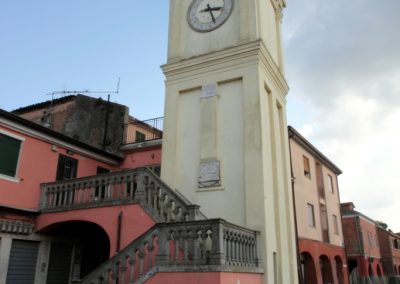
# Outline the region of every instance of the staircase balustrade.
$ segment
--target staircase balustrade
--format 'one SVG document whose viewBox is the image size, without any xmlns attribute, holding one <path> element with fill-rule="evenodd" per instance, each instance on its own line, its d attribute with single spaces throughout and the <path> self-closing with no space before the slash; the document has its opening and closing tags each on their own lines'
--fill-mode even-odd
<svg viewBox="0 0 400 284">
<path fill-rule="evenodd" d="M 193 220 L 196 218 L 204 218 L 198 211 L 198 207 L 189 203 L 189 202 L 181 197 L 158 178 L 153 172 L 146 168 L 141 168 L 113 173 L 108 173 L 56 182 L 41 184 L 41 191 L 40 210 L 43 212 L 56 212 L 77 209 L 81 209 L 133 203 L 140 203 L 152 216 L 158 222 L 169 222 L 189 220 Z"/>
<path fill-rule="evenodd" d="M 143 235 L 134 241 L 116 255 L 88 275 L 82 280 L 81 284 L 142 283 L 157 272 L 188 272 L 221 271 L 250 272 L 262 273 L 257 256 L 257 232 L 233 225 L 221 219 L 211 219 L 207 220 L 189 221 L 170 223 L 158 223 Z"/>
</svg>

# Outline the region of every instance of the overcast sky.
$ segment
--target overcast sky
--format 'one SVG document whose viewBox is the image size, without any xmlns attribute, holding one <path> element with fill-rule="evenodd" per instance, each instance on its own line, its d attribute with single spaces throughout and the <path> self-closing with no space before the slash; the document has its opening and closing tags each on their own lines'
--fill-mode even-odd
<svg viewBox="0 0 400 284">
<path fill-rule="evenodd" d="M 399 141 L 400 103 L 400 0 L 353 0 L 349 1 L 339 0 L 287 0 L 287 7 L 284 12 L 283 35 L 286 58 L 286 76 L 291 89 L 288 98 L 288 121 L 345 172 L 339 177 L 341 201 L 354 201 L 357 209 L 372 218 L 386 222 L 392 230 L 400 232 L 400 190 L 399 175 L 400 145 Z M 164 90 L 164 78 L 158 65 L 166 63 L 168 15 L 168 1 L 106 0 L 65 1 L 43 0 L 3 0 L 0 7 L 0 58 L 1 108 L 9 110 L 51 99 L 50 93 L 57 91 L 116 91 L 117 79 L 121 78 L 119 94 L 112 94 L 112 100 L 129 106 L 131 114 L 141 119 L 163 116 Z M 105 94 L 90 93 L 91 96 L 106 98 Z"/>
</svg>

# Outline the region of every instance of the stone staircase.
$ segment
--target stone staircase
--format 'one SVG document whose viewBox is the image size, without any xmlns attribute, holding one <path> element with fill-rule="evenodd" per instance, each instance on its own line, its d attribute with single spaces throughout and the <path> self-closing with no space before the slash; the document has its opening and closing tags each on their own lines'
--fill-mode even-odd
<svg viewBox="0 0 400 284">
<path fill-rule="evenodd" d="M 154 226 L 84 278 L 81 282 L 85 284 L 126 283 L 143 283 L 157 273 L 162 272 L 227 272 L 262 273 L 257 254 L 257 232 L 229 223 L 221 219 L 208 219 L 200 211 L 198 206 L 192 204 L 177 191 L 172 190 L 147 168 L 141 168 L 113 173 L 109 173 L 59 182 L 42 184 L 40 208 L 42 213 L 101 207 L 123 204 L 140 204 L 156 222 Z"/>
</svg>

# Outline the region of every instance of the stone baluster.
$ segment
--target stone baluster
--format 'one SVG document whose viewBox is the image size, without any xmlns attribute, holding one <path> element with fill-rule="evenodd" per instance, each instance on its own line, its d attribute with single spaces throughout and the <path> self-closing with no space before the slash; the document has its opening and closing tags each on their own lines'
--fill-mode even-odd
<svg viewBox="0 0 400 284">
<path fill-rule="evenodd" d="M 241 236 L 238 232 L 237 242 L 239 254 L 238 259 L 238 263 L 236 264 L 240 265 L 242 263 L 243 259 L 243 250 L 242 235 Z"/>
<path fill-rule="evenodd" d="M 111 276 L 112 284 L 117 284 L 118 282 L 118 267 L 116 264 L 116 267 L 113 267 L 111 273 L 112 273 Z"/>
<path fill-rule="evenodd" d="M 173 241 L 174 243 L 174 264 L 177 265 L 179 261 L 179 237 L 177 232 L 175 232 Z"/>
<path fill-rule="evenodd" d="M 188 221 L 193 221 L 198 219 L 199 211 L 200 206 L 196 205 L 189 205 L 187 206 L 188 214 Z"/>
<path fill-rule="evenodd" d="M 154 240 L 152 238 L 148 244 L 147 243 L 148 259 L 148 270 L 151 270 L 153 267 L 153 254 L 155 247 L 153 243 Z"/>
<path fill-rule="evenodd" d="M 141 250 L 140 249 L 138 254 L 139 260 L 139 272 L 138 276 L 139 278 L 143 276 L 144 272 L 144 263 L 145 253 Z"/>
<path fill-rule="evenodd" d="M 122 259 L 122 263 L 120 263 L 120 271 L 119 276 L 120 282 L 118 283 L 125 284 L 126 282 L 126 278 L 127 268 L 126 261 L 126 257 Z"/>
<path fill-rule="evenodd" d="M 185 230 L 187 231 L 183 231 L 182 235 L 183 249 L 183 263 L 184 265 L 188 265 L 189 263 L 189 247 L 188 240 L 190 236 L 190 230 Z"/>
<path fill-rule="evenodd" d="M 152 195 L 154 184 L 155 183 L 151 182 L 150 183 L 147 188 L 147 204 L 150 205 L 151 205 L 152 201 Z"/>
<path fill-rule="evenodd" d="M 135 175 L 134 182 L 135 180 L 136 186 L 136 190 L 134 194 L 135 199 L 142 203 L 145 203 L 146 198 L 145 194 L 146 184 L 148 183 L 142 170 L 139 174 Z"/>
<path fill-rule="evenodd" d="M 129 262 L 128 262 L 130 267 L 129 276 L 129 284 L 134 284 L 134 276 L 135 270 L 136 256 L 134 252 L 130 254 Z"/>
<path fill-rule="evenodd" d="M 158 203 L 158 189 L 153 182 L 152 195 L 152 205 L 154 212 L 156 212 L 159 216 Z"/>
<path fill-rule="evenodd" d="M 47 207 L 48 205 L 48 188 L 49 187 L 45 186 L 41 188 L 41 197 L 39 207 L 42 209 Z"/>
<path fill-rule="evenodd" d="M 244 265 L 248 265 L 250 261 L 249 257 L 248 253 L 249 255 L 249 237 L 244 237 L 243 246 L 244 252 L 244 256 L 243 261 Z"/>
<path fill-rule="evenodd" d="M 120 200 L 122 196 L 121 195 L 121 181 L 119 177 L 114 177 L 112 180 L 111 184 L 113 189 L 113 199 L 118 200 Z"/>
<path fill-rule="evenodd" d="M 157 246 L 156 265 L 159 266 L 168 266 L 170 261 L 170 254 L 169 256 L 170 251 L 169 244 L 171 239 L 169 235 L 167 234 L 167 230 L 168 229 L 164 228 L 163 229 L 158 231 L 157 236 Z"/>
</svg>

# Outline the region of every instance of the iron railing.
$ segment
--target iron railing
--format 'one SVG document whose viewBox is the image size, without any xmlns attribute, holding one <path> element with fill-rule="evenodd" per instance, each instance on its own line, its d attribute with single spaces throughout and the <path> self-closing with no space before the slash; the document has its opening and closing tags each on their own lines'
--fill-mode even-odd
<svg viewBox="0 0 400 284">
<path fill-rule="evenodd" d="M 163 124 L 164 118 L 160 116 L 159 118 L 155 118 L 147 120 L 142 121 L 135 119 L 131 119 L 129 123 L 125 126 L 126 136 L 125 144 L 138 143 L 154 140 L 161 139 L 163 132 Z"/>
</svg>

